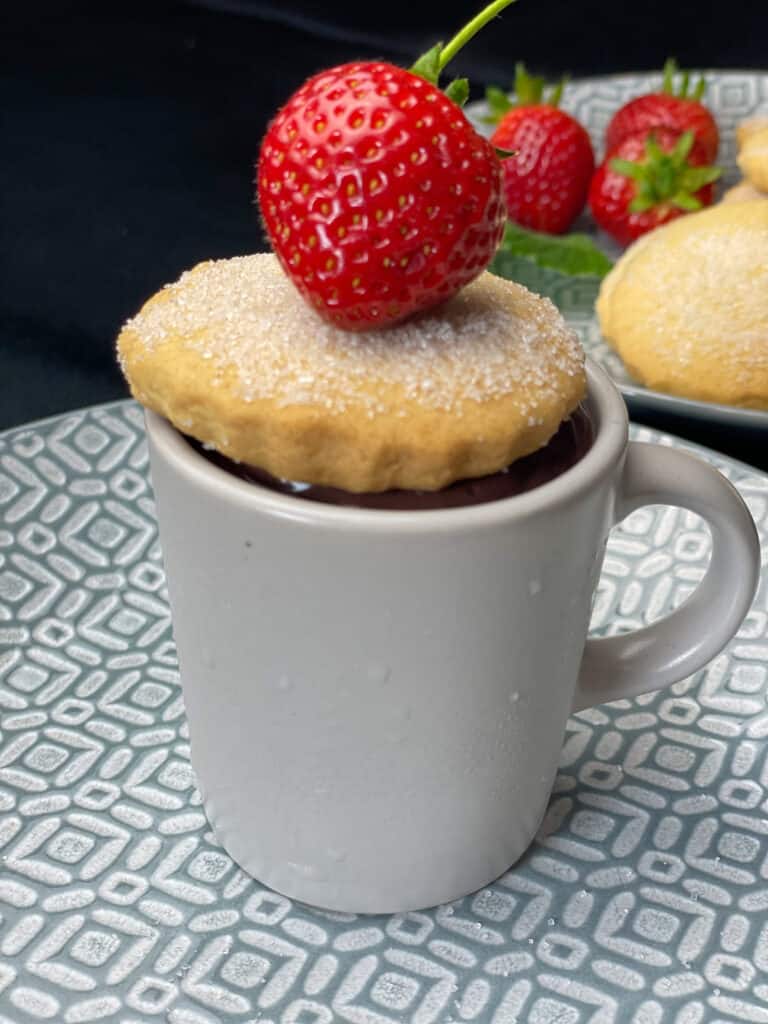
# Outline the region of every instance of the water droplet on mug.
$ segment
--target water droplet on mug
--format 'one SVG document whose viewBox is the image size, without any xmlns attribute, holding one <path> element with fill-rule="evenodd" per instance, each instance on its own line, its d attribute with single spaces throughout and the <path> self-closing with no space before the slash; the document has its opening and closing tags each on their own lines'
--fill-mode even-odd
<svg viewBox="0 0 768 1024">
<path fill-rule="evenodd" d="M 555 926 L 557 924 L 557 920 L 553 917 L 549 917 L 547 921 L 547 926 L 551 927 Z"/>
<path fill-rule="evenodd" d="M 370 682 L 378 684 L 383 684 L 387 682 L 391 674 L 391 670 L 388 666 L 381 663 L 372 663 L 367 670 L 367 676 Z"/>
<path fill-rule="evenodd" d="M 289 677 L 285 676 L 281 676 L 278 681 L 277 685 L 279 690 L 285 692 L 289 691 L 293 686 L 293 682 Z"/>
<path fill-rule="evenodd" d="M 509 698 L 510 702 L 514 704 L 519 701 L 520 694 L 516 691 L 510 693 Z"/>
<path fill-rule="evenodd" d="M 288 861 L 286 865 L 289 870 L 300 877 L 308 879 L 314 878 L 317 874 L 317 870 L 314 865 L 300 862 L 294 862 Z"/>
<path fill-rule="evenodd" d="M 529 593 L 531 596 L 535 596 L 542 592 L 542 584 L 540 580 L 536 579 L 529 580 L 528 587 Z"/>
</svg>

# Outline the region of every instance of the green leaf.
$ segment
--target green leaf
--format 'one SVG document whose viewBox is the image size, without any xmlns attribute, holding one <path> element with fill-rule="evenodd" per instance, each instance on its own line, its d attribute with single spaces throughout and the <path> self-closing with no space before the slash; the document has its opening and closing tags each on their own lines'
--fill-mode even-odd
<svg viewBox="0 0 768 1024">
<path fill-rule="evenodd" d="M 517 62 L 515 68 L 515 90 L 517 105 L 523 106 L 539 104 L 542 100 L 545 83 L 545 77 L 530 75 L 527 71 L 523 62 Z"/>
<path fill-rule="evenodd" d="M 560 80 L 550 91 L 545 101 L 547 105 L 554 107 L 558 107 L 562 98 L 564 89 L 569 80 L 569 75 L 564 75 Z"/>
<path fill-rule="evenodd" d="M 663 77 L 662 92 L 670 95 L 674 95 L 674 76 L 678 69 L 677 61 L 673 58 L 668 58 L 664 64 L 663 73 Z"/>
<path fill-rule="evenodd" d="M 659 145 L 653 132 L 650 133 L 646 140 L 646 155 L 649 161 L 658 162 L 664 161 L 666 159 L 666 155 Z"/>
<path fill-rule="evenodd" d="M 450 82 L 444 90 L 446 96 L 462 108 L 469 98 L 469 82 L 467 78 L 457 78 Z"/>
<path fill-rule="evenodd" d="M 721 174 L 720 168 L 693 166 L 687 162 L 694 142 L 694 134 L 689 131 L 682 134 L 669 153 L 664 153 L 651 133 L 646 140 L 644 158 L 637 162 L 616 158 L 610 159 L 609 166 L 613 171 L 631 179 L 634 183 L 634 195 L 627 205 L 630 213 L 642 213 L 666 202 L 684 210 L 696 210 L 702 207 L 695 194 L 700 189 L 716 180 Z"/>
<path fill-rule="evenodd" d="M 694 196 L 689 193 L 682 191 L 670 197 L 669 201 L 672 205 L 689 212 L 694 212 L 702 208 L 701 202 Z"/>
<path fill-rule="evenodd" d="M 609 164 L 610 168 L 617 173 L 634 179 L 639 181 L 643 181 L 645 177 L 645 173 L 641 164 L 621 158 L 612 158 Z"/>
<path fill-rule="evenodd" d="M 611 262 L 587 235 L 574 233 L 569 235 L 557 236 L 531 230 L 508 221 L 499 249 L 488 269 L 502 277 L 514 277 L 514 264 L 516 259 L 521 257 L 531 261 L 541 267 L 552 269 L 568 275 L 602 277 L 613 267 Z"/>
<path fill-rule="evenodd" d="M 489 86 L 486 90 L 486 99 L 488 110 L 488 115 L 484 120 L 488 123 L 498 123 L 508 111 L 512 109 L 514 105 L 505 92 L 501 88 L 494 86 Z"/>
<path fill-rule="evenodd" d="M 685 163 L 694 143 L 694 133 L 691 131 L 684 131 L 676 142 L 670 156 L 681 166 Z"/>
<path fill-rule="evenodd" d="M 686 170 L 682 178 L 682 188 L 686 191 L 695 192 L 706 185 L 715 181 L 721 176 L 722 170 L 718 167 L 691 167 Z"/>
<path fill-rule="evenodd" d="M 410 69 L 411 73 L 418 76 L 434 85 L 437 85 L 441 68 L 440 67 L 440 60 L 443 48 L 443 43 L 439 42 L 419 57 Z"/>
<path fill-rule="evenodd" d="M 460 29 L 446 44 L 438 43 L 425 53 L 411 66 L 410 71 L 435 86 L 438 85 L 440 74 L 462 48 L 487 24 L 495 18 L 515 0 L 491 0 L 484 8 Z M 457 79 L 449 85 L 446 94 L 459 106 L 466 102 L 469 92 L 468 82 L 463 79 Z"/>
<path fill-rule="evenodd" d="M 629 212 L 634 213 L 642 213 L 654 207 L 657 203 L 655 199 L 638 195 L 629 203 L 628 208 Z"/>
<path fill-rule="evenodd" d="M 522 62 L 517 62 L 514 85 L 514 101 L 506 91 L 493 85 L 486 89 L 487 114 L 480 119 L 487 124 L 498 124 L 509 110 L 528 105 L 544 104 L 554 107 L 558 107 L 569 78 L 567 74 L 546 93 L 544 77 L 529 74 Z"/>
<path fill-rule="evenodd" d="M 669 58 L 665 63 L 663 71 L 663 81 L 661 91 L 666 94 L 683 99 L 690 98 L 698 102 L 702 100 L 706 87 L 706 80 L 702 74 L 689 95 L 689 87 L 691 83 L 691 75 L 689 71 L 680 71 L 675 58 Z M 674 80 L 678 72 L 680 76 L 680 82 L 676 90 Z"/>
</svg>

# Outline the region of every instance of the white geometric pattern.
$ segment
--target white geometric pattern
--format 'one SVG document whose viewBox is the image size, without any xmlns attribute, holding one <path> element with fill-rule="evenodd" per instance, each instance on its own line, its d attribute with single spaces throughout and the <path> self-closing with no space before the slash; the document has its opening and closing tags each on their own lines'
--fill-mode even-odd
<svg viewBox="0 0 768 1024">
<path fill-rule="evenodd" d="M 147 469 L 141 410 L 128 402 L 48 420 L 0 438 L 0 1024 L 35 1021 L 197 1024 L 297 1024 L 431 1022 L 604 1024 L 768 1020 L 768 588 L 765 582 L 736 640 L 706 670 L 667 691 L 586 711 L 571 720 L 548 813 L 533 847 L 508 874 L 477 894 L 428 912 L 369 918 L 314 911 L 267 890 L 243 874 L 217 844 L 205 820 L 193 775 Z M 594 629 L 633 629 L 679 604 L 702 575 L 708 556 L 708 534 L 695 515 L 671 509 L 642 509 L 612 534 L 594 609 Z M 768 477 L 710 455 L 745 496 L 765 541 L 768 534 Z M 633 428 L 634 436 L 677 445 L 668 437 Z"/>
</svg>

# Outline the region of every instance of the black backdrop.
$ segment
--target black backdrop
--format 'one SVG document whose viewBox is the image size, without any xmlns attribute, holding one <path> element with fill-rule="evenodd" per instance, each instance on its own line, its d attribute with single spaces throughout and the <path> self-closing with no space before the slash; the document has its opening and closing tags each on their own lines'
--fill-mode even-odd
<svg viewBox="0 0 768 1024">
<path fill-rule="evenodd" d="M 244 0 L 188 4 L 146 0 L 99 2 L 16 3 L 0 14 L 2 94 L 0 360 L 0 428 L 126 394 L 114 362 L 113 345 L 118 327 L 157 287 L 201 259 L 242 253 L 265 247 L 251 196 L 252 165 L 268 116 L 306 76 L 323 66 L 360 56 L 380 56 L 405 63 L 438 38 L 445 38 L 482 5 L 480 0 L 447 0 L 439 5 L 411 2 L 266 3 Z M 768 67 L 768 3 L 649 0 L 630 4 L 616 0 L 520 0 L 477 38 L 457 61 L 454 69 L 471 75 L 476 92 L 489 82 L 508 84 L 515 60 L 524 59 L 537 70 L 583 74 L 658 67 L 670 53 L 690 67 Z M 765 445 L 750 437 L 693 427 L 699 439 L 764 464 Z M 686 424 L 663 423 L 681 432 Z"/>
</svg>

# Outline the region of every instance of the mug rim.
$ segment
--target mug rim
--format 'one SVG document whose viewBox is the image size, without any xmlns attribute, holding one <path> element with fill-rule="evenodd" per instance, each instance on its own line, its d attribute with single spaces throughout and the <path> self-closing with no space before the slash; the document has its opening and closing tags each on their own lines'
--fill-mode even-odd
<svg viewBox="0 0 768 1024">
<path fill-rule="evenodd" d="M 242 480 L 216 465 L 198 452 L 168 420 L 145 408 L 146 431 L 152 446 L 165 463 L 196 486 L 217 498 L 245 509 L 319 529 L 361 530 L 376 533 L 430 533 L 474 529 L 522 520 L 573 500 L 596 485 L 621 457 L 628 441 L 628 416 L 623 398 L 605 370 L 586 356 L 587 399 L 595 426 L 595 439 L 590 448 L 580 460 L 555 478 L 524 493 L 468 506 L 413 510 L 362 508 L 318 502 L 278 492 L 254 482 Z"/>
</svg>

